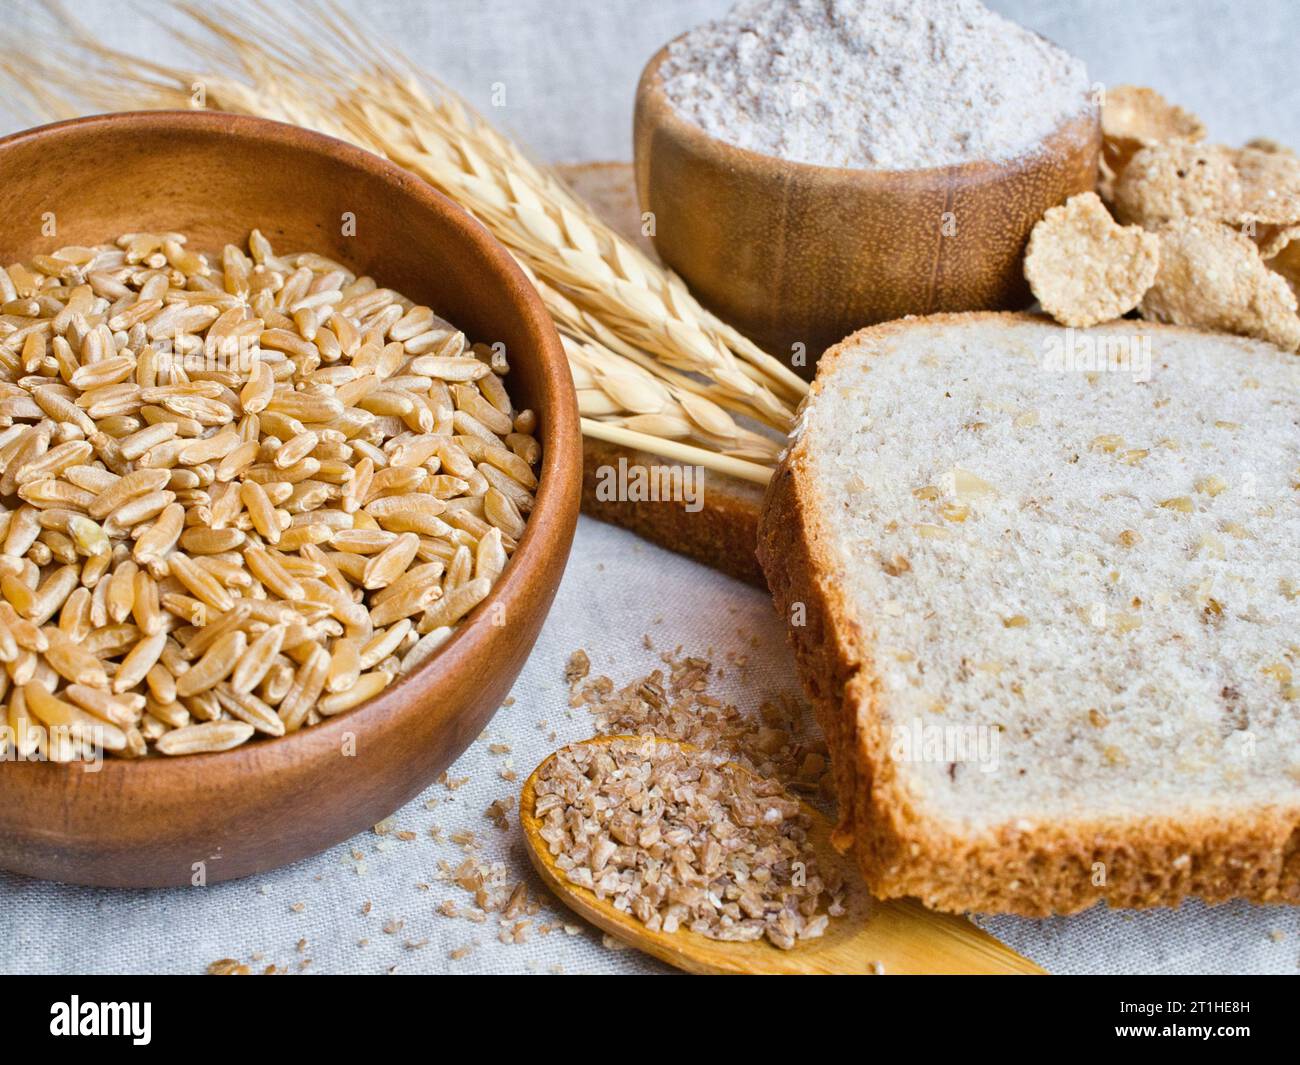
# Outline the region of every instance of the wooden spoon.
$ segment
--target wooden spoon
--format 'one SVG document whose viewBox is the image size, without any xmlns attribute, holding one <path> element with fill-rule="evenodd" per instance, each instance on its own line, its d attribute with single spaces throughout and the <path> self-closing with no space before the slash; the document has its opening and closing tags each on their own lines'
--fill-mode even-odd
<svg viewBox="0 0 1300 1065">
<path fill-rule="evenodd" d="M 1044 974 L 1042 970 L 963 918 L 929 911 L 913 900 L 881 902 L 871 899 L 863 888 L 850 889 L 846 915 L 832 919 L 825 936 L 800 943 L 792 950 L 781 950 L 765 942 L 721 942 L 683 929 L 674 934 L 650 931 L 640 921 L 566 879 L 541 835 L 543 824 L 534 814 L 537 778 L 556 756 L 551 754 L 528 778 L 521 792 L 520 817 L 529 858 L 544 882 L 568 907 L 609 934 L 638 949 L 685 971 L 708 974 L 863 974 L 879 971 L 890 974 Z M 800 803 L 811 821 L 810 841 L 821 867 L 840 866 L 848 884 L 861 884 L 849 861 L 838 854 L 830 843 L 832 824 L 814 807 Z M 630 737 L 599 737 L 585 742 L 594 745 Z M 686 752 L 695 749 L 687 744 L 677 744 Z"/>
</svg>

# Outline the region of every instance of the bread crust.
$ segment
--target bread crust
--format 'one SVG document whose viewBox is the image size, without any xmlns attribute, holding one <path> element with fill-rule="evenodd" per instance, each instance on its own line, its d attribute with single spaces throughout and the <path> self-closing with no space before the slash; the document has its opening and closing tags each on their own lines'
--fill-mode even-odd
<svg viewBox="0 0 1300 1065">
<path fill-rule="evenodd" d="M 1193 813 L 1181 818 L 1111 818 L 1028 825 L 1002 824 L 978 834 L 956 834 L 920 810 L 895 770 L 881 714 L 883 694 L 867 637 L 855 621 L 829 550 L 805 450 L 806 438 L 794 441 L 767 490 L 757 552 L 779 612 L 785 617 L 803 684 L 828 739 L 840 808 L 836 842 L 853 848 L 870 890 L 880 898 L 914 896 L 933 909 L 1042 916 L 1073 913 L 1100 902 L 1128 908 L 1176 905 L 1189 896 L 1216 903 L 1235 898 L 1272 903 L 1300 903 L 1300 808 L 1279 805 L 1223 814 Z M 836 361 L 865 342 L 874 342 L 919 324 L 1051 323 L 1040 315 L 1009 313 L 970 313 L 903 319 L 859 331 L 823 355 L 813 396 Z M 1188 333 L 1196 330 L 1142 323 L 1142 329 Z"/>
<path fill-rule="evenodd" d="M 756 557 L 757 531 L 764 491 L 760 486 L 710 470 L 704 473 L 702 507 L 693 512 L 681 501 L 645 502 L 601 499 L 597 488 L 602 467 L 616 467 L 621 458 L 631 467 L 670 465 L 672 460 L 590 438 L 583 438 L 584 465 L 582 497 L 582 513 L 627 529 L 654 543 L 759 588 L 767 588 Z"/>
</svg>

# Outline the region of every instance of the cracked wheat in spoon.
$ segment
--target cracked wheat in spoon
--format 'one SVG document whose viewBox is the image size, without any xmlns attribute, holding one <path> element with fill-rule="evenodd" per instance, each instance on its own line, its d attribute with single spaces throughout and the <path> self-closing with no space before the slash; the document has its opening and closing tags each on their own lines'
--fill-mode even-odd
<svg viewBox="0 0 1300 1065">
<path fill-rule="evenodd" d="M 529 858 L 547 885 L 570 908 L 616 938 L 682 969 L 705 973 L 879 973 L 1036 972 L 1040 970 L 962 918 L 929 913 L 913 903 L 873 903 L 845 872 L 849 864 L 830 844 L 831 824 L 822 814 L 786 794 L 780 784 L 692 746 L 650 736 L 612 737 L 570 745 L 548 758 L 526 781 L 519 806 Z"/>
</svg>

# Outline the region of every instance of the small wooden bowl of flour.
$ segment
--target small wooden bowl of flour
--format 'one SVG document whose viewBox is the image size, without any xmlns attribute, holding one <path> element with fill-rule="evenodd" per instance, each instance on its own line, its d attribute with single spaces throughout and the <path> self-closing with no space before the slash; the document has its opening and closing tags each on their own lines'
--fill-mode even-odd
<svg viewBox="0 0 1300 1065">
<path fill-rule="evenodd" d="M 659 256 L 684 278 L 704 304 L 810 378 L 821 351 L 862 326 L 911 315 L 945 311 L 1021 309 L 1032 300 L 1022 272 L 1023 251 L 1031 229 L 1046 210 L 1095 185 L 1101 139 L 1098 110 L 1084 99 L 1078 112 L 1023 154 L 1009 160 L 902 170 L 854 169 L 801 163 L 733 146 L 682 116 L 666 94 L 660 71 L 671 45 L 656 54 L 643 72 L 636 96 L 634 131 L 637 190 Z"/>
</svg>

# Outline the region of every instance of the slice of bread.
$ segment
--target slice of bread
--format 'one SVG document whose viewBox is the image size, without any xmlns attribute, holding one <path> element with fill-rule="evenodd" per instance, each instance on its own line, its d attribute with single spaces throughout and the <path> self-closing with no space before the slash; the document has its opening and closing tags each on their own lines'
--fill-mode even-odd
<svg viewBox="0 0 1300 1065">
<path fill-rule="evenodd" d="M 915 895 L 932 908 L 1039 915 L 1077 911 L 1100 900 L 1127 907 L 1175 904 L 1186 896 L 1300 903 L 1300 360 L 1264 343 L 1130 321 L 1075 332 L 1030 315 L 972 314 L 902 320 L 856 333 L 822 358 L 815 385 L 766 500 L 758 553 L 831 747 L 841 813 L 840 842 L 854 844 L 869 886 L 881 897 Z"/>
</svg>

